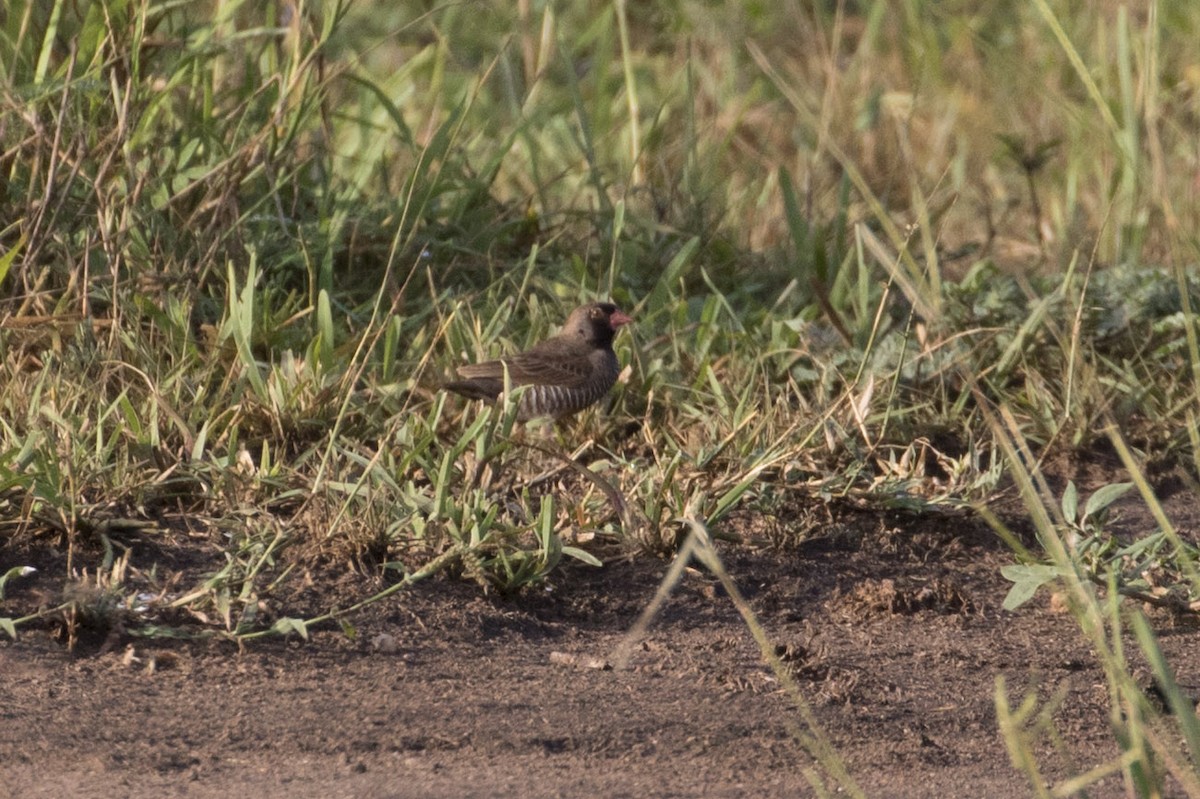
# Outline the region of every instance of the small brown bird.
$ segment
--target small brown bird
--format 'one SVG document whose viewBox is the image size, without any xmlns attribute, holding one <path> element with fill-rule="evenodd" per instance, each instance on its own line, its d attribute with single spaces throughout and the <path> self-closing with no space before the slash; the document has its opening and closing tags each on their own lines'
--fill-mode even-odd
<svg viewBox="0 0 1200 799">
<path fill-rule="evenodd" d="M 447 382 L 445 388 L 472 399 L 495 401 L 503 391 L 506 365 L 512 386 L 531 386 L 521 395 L 517 418 L 522 421 L 540 417 L 562 418 L 583 410 L 599 400 L 611 389 L 618 375 L 619 365 L 611 344 L 618 328 L 633 321 L 612 303 L 593 303 L 575 309 L 568 318 L 561 332 L 526 351 L 506 358 L 462 366 L 457 371 L 463 380 Z"/>
</svg>

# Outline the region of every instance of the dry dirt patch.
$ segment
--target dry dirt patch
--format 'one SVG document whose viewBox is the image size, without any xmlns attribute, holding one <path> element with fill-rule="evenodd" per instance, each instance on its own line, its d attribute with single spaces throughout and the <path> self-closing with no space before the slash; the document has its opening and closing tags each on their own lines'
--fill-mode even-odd
<svg viewBox="0 0 1200 799">
<path fill-rule="evenodd" d="M 569 567 L 548 584 L 513 598 L 481 597 L 476 586 L 448 579 L 431 580 L 356 618 L 357 638 L 320 630 L 311 641 L 257 643 L 240 652 L 228 643 L 125 640 L 98 655 L 102 641 L 69 655 L 47 630 L 30 630 L 17 642 L 0 644 L 4 690 L 0 744 L 4 791 L 14 796 L 221 796 L 366 797 L 605 796 L 788 797 L 813 795 L 802 771 L 810 761 L 789 731 L 799 719 L 731 605 L 710 576 L 690 571 L 624 672 L 600 668 L 653 593 L 666 562 L 641 559 L 596 569 Z M 1025 778 L 1011 768 L 994 720 L 994 679 L 1003 674 L 1014 698 L 1033 690 L 1044 700 L 1063 692 L 1055 718 L 1069 748 L 1066 758 L 1045 741 L 1046 775 L 1052 779 L 1115 756 L 1102 676 L 1070 617 L 1052 612 L 1043 597 L 1014 614 L 999 609 L 1008 585 L 998 574 L 1010 557 L 982 529 L 956 522 L 941 529 L 916 520 L 871 520 L 872 534 L 844 534 L 789 550 L 726 548 L 722 555 L 811 702 L 824 729 L 868 795 L 891 797 L 992 797 L 1029 795 Z M 1189 690 L 1196 688 L 1200 648 L 1193 632 L 1163 628 L 1163 644 Z M 1124 795 L 1118 779 L 1094 787 L 1091 797 Z"/>
</svg>

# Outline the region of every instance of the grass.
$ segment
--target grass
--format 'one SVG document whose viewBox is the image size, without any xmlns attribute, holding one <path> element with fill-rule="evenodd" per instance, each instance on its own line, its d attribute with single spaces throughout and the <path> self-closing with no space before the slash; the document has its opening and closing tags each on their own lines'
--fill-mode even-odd
<svg viewBox="0 0 1200 799">
<path fill-rule="evenodd" d="M 444 4 L 423 12 L 335 0 L 296 11 L 288 4 L 16 3 L 0 12 L 0 395 L 0 528 L 7 539 L 0 590 L 28 577 L 22 553 L 49 547 L 60 599 L 0 623 L 10 637 L 34 622 L 147 635 L 218 635 L 245 640 L 339 620 L 350 631 L 354 609 L 438 572 L 453 571 L 501 592 L 538 582 L 566 556 L 593 564 L 620 552 L 675 554 L 695 528 L 736 540 L 721 523 L 733 509 L 770 510 L 790 498 L 928 513 L 951 506 L 991 517 L 1016 550 L 1014 605 L 1049 581 L 1060 586 L 1106 672 L 1122 758 L 1051 789 L 1040 784 L 1032 739 L 1053 717 L 996 685 L 1000 732 L 1037 792 L 1063 796 L 1114 770 L 1141 796 L 1157 795 L 1167 773 L 1195 797 L 1196 724 L 1142 615 L 1115 598 L 1124 593 L 1193 613 L 1200 599 L 1195 547 L 1164 514 L 1148 474 L 1174 471 L 1194 493 L 1200 473 L 1196 251 L 1193 48 L 1200 12 L 1187 4 L 1094 4 L 1085 15 L 1057 2 L 698 7 L 680 3 L 517 7 Z M 616 347 L 628 370 L 607 404 L 556 436 L 521 431 L 511 406 L 481 412 L 435 390 L 456 363 L 522 347 L 548 334 L 575 302 L 610 296 L 638 319 Z M 1159 528 L 1131 539 L 1108 530 L 1102 504 L 1051 492 L 1041 464 L 1058 453 L 1114 451 Z M 313 570 L 331 577 L 353 568 L 385 581 L 356 605 L 304 618 L 283 603 L 292 582 Z M 191 534 L 219 542 L 224 562 L 201 575 L 160 565 L 130 542 L 168 553 Z M 1005 485 L 1017 487 L 1038 536 L 1032 553 L 988 508 Z M 1176 715 L 1152 713 L 1119 639 L 1130 628 Z M 834 753 L 809 747 L 839 780 Z M 1187 760 L 1162 743 L 1179 734 Z"/>
</svg>

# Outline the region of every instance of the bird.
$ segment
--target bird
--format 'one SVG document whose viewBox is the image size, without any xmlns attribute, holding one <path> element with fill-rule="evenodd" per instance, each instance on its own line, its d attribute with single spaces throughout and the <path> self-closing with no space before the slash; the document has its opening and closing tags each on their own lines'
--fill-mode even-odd
<svg viewBox="0 0 1200 799">
<path fill-rule="evenodd" d="M 612 343 L 619 328 L 634 321 L 613 303 L 595 302 L 573 309 L 559 333 L 537 344 L 527 351 L 500 359 L 460 366 L 456 371 L 462 379 L 444 383 L 444 388 L 469 398 L 494 402 L 504 390 L 506 367 L 511 385 L 528 387 L 520 396 L 517 419 L 523 421 L 546 417 L 558 420 L 583 410 L 600 400 L 615 383 L 620 368 Z"/>
</svg>

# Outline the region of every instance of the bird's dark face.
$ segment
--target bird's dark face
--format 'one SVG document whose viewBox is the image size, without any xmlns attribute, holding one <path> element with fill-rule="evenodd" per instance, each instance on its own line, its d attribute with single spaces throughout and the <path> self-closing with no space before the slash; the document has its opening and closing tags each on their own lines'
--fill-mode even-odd
<svg viewBox="0 0 1200 799">
<path fill-rule="evenodd" d="M 600 346 L 606 346 L 610 344 L 618 328 L 633 321 L 632 318 L 620 311 L 613 303 L 594 303 L 575 309 L 564 327 L 564 332 L 575 335 L 588 342 Z"/>
</svg>

